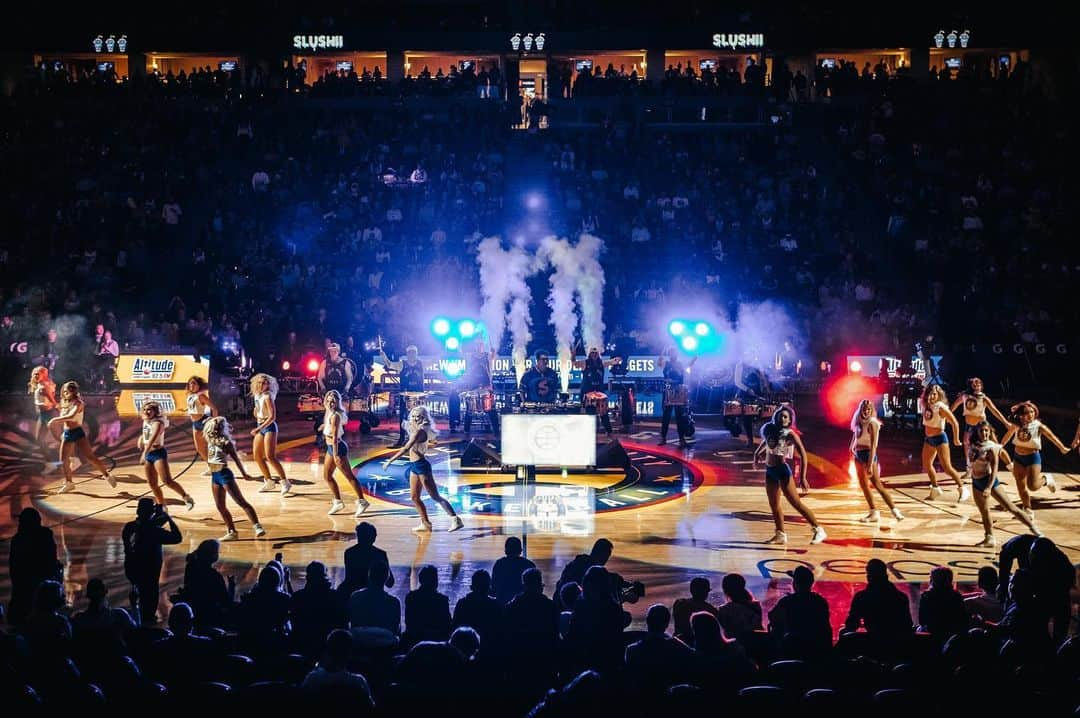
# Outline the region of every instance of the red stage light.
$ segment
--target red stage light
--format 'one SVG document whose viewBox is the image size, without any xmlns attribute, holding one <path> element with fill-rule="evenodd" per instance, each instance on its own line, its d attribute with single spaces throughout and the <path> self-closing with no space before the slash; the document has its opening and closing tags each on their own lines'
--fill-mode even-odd
<svg viewBox="0 0 1080 718">
<path fill-rule="evenodd" d="M 854 374 L 860 374 L 862 370 L 862 366 L 861 362 L 857 360 L 854 360 L 850 363 L 849 368 L 850 372 Z"/>
<path fill-rule="evenodd" d="M 307 361 L 307 368 L 309 373 L 314 373 L 318 372 L 320 364 L 319 359 L 312 358 Z"/>
<path fill-rule="evenodd" d="M 291 363 L 288 361 L 283 361 L 282 365 L 282 369 L 285 373 L 289 371 L 291 367 Z"/>
<path fill-rule="evenodd" d="M 838 426 L 845 426 L 849 424 L 852 416 L 861 399 L 870 399 L 876 401 L 879 397 L 878 390 L 873 381 L 859 374 L 848 374 L 832 378 L 827 381 L 821 394 L 825 417 L 831 423 Z"/>
</svg>

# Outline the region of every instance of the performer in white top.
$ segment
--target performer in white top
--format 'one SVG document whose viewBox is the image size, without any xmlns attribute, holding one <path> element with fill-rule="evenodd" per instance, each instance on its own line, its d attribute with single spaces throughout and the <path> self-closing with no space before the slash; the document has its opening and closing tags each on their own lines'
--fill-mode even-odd
<svg viewBox="0 0 1080 718">
<path fill-rule="evenodd" d="M 935 457 L 940 461 L 943 471 L 956 481 L 959 491 L 958 503 L 970 498 L 970 491 L 963 478 L 951 463 L 949 440 L 945 430 L 946 422 L 952 427 L 955 436 L 959 439 L 960 433 L 958 422 L 946 403 L 947 396 L 939 384 L 930 384 L 924 390 L 918 404 L 924 427 L 924 442 L 922 448 L 922 468 L 927 473 L 931 486 L 927 500 L 933 500 L 943 497 L 943 492 L 937 482 L 937 475 L 933 465 Z"/>
<path fill-rule="evenodd" d="M 48 421 L 50 431 L 62 429 L 60 448 L 60 459 L 65 481 L 57 493 L 63 493 L 75 489 L 69 460 L 76 450 L 101 473 L 101 477 L 113 488 L 117 487 L 117 482 L 93 450 L 87 437 L 83 425 L 85 405 L 81 398 L 79 386 L 76 381 L 68 381 L 61 387 L 61 396 L 60 415 Z"/>
<path fill-rule="evenodd" d="M 186 409 L 188 417 L 192 424 L 192 435 L 196 450 L 199 456 L 205 461 L 207 457 L 207 447 L 203 432 L 206 419 L 219 414 L 218 409 L 209 396 L 209 390 L 208 383 L 199 376 L 191 376 L 187 382 Z M 209 476 L 208 471 L 203 471 L 204 476 Z"/>
<path fill-rule="evenodd" d="M 283 498 L 292 492 L 292 486 L 277 456 L 278 426 L 276 420 L 276 398 L 278 391 L 278 385 L 276 379 L 264 373 L 259 373 L 252 377 L 250 384 L 252 394 L 254 398 L 254 414 L 257 426 L 250 432 L 253 438 L 253 455 L 263 477 L 263 484 L 259 492 L 271 492 L 276 489 L 275 480 L 280 482 L 280 490 Z M 271 466 L 277 473 L 272 478 Z"/>
<path fill-rule="evenodd" d="M 771 544 L 787 544 L 783 512 L 780 506 L 780 496 L 782 492 L 788 501 L 807 521 L 813 529 L 811 544 L 818 544 L 825 540 L 826 532 L 818 523 L 814 514 L 802 501 L 791 480 L 793 472 L 788 462 L 798 451 L 803 484 L 807 469 L 806 450 L 798 433 L 793 430 L 793 415 L 789 407 L 782 407 L 773 414 L 772 420 L 762 426 L 760 432 L 762 440 L 754 454 L 753 461 L 755 466 L 759 465 L 761 456 L 765 455 L 765 482 L 768 500 L 776 529 L 773 538 L 765 542 Z"/>
<path fill-rule="evenodd" d="M 427 490 L 430 497 L 445 510 L 451 519 L 450 533 L 463 528 L 463 523 L 448 500 L 441 496 L 434 480 L 431 465 L 426 456 L 429 443 L 436 441 L 437 435 L 434 423 L 426 406 L 417 406 L 411 410 L 407 423 L 408 439 L 404 446 L 383 462 L 384 469 L 388 469 L 391 463 L 407 453 L 410 461 L 406 466 L 405 472 L 410 481 L 411 499 L 420 516 L 421 523 L 412 530 L 416 532 L 430 532 L 433 526 L 420 496 L 421 487 Z"/>
<path fill-rule="evenodd" d="M 1045 486 L 1053 493 L 1058 487 L 1052 475 L 1042 473 L 1042 436 L 1055 445 L 1063 455 L 1070 451 L 1050 429 L 1039 420 L 1039 408 L 1029 400 L 1011 406 L 1010 413 L 1014 424 L 1007 430 L 1000 444 L 1005 445 L 1012 441 L 1015 452 L 1013 467 L 1013 473 L 1023 509 L 1030 517 L 1034 516 L 1030 493 L 1038 490 Z"/>
<path fill-rule="evenodd" d="M 980 423 L 987 421 L 988 412 L 1002 423 L 1006 430 L 1013 425 L 1004 416 L 989 397 L 984 394 L 984 383 L 980 377 L 972 377 L 967 380 L 967 388 L 959 394 L 950 407 L 954 415 L 958 408 L 962 407 L 964 422 L 962 441 L 964 450 L 965 462 L 969 455 L 971 440 L 971 434 Z"/>
<path fill-rule="evenodd" d="M 226 525 L 227 533 L 219 540 L 224 541 L 233 541 L 239 537 L 231 514 L 226 505 L 226 494 L 232 497 L 245 513 L 251 523 L 257 538 L 266 534 L 255 511 L 242 494 L 232 472 L 228 467 L 228 459 L 232 457 L 245 479 L 249 477 L 232 441 L 230 426 L 225 418 L 220 416 L 207 419 L 203 430 L 208 448 L 207 464 L 211 472 L 211 487 L 216 506 Z"/>
<path fill-rule="evenodd" d="M 57 404 L 55 393 L 56 389 L 55 384 L 50 377 L 49 369 L 44 366 L 37 366 L 32 370 L 28 386 L 28 393 L 32 395 L 37 414 L 34 426 L 34 442 L 41 442 L 42 436 L 42 428 L 47 427 L 50 421 L 55 415 Z M 47 430 L 45 436 L 50 435 Z"/>
<path fill-rule="evenodd" d="M 997 501 L 1030 529 L 1037 537 L 1042 535 L 1035 525 L 1033 517 L 1015 507 L 1005 493 L 997 477 L 1000 456 L 1006 453 L 1003 447 L 997 443 L 997 438 L 993 428 L 988 422 L 984 421 L 975 426 L 972 435 L 971 444 L 968 450 L 968 464 L 974 490 L 974 498 L 981 517 L 984 530 L 984 538 L 976 547 L 991 548 L 997 546 L 992 528 L 993 524 L 988 507 L 988 498 L 992 495 Z"/>
<path fill-rule="evenodd" d="M 168 425 L 168 419 L 163 414 L 160 404 L 155 401 L 148 401 L 142 405 L 143 427 L 137 444 L 141 451 L 140 462 L 154 498 L 155 504 L 165 505 L 164 497 L 158 482 L 160 477 L 161 482 L 171 490 L 180 495 L 189 511 L 193 509 L 195 504 L 193 499 L 172 477 L 168 459 L 168 453 L 165 447 L 165 430 Z"/>
<path fill-rule="evenodd" d="M 325 393 L 323 404 L 325 409 L 322 427 L 322 431 L 326 446 L 323 476 L 333 495 L 333 500 L 328 515 L 334 515 L 345 509 L 339 487 L 333 476 L 335 467 L 341 472 L 352 486 L 358 498 L 354 517 L 359 518 L 369 507 L 361 486 L 357 480 L 349 464 L 348 445 L 344 439 L 345 425 L 348 419 L 347 414 L 342 406 L 342 396 L 337 390 L 331 390 Z"/>
<path fill-rule="evenodd" d="M 903 520 L 904 516 L 895 505 L 889 492 L 881 480 L 880 469 L 877 452 L 879 444 L 882 423 L 877 417 L 875 404 L 869 400 L 864 399 L 859 404 L 851 420 L 852 437 L 851 448 L 859 484 L 869 507 L 869 513 L 859 521 L 863 523 L 877 523 L 880 519 L 880 512 L 876 508 L 870 484 L 878 491 L 894 516 L 898 521 Z"/>
</svg>

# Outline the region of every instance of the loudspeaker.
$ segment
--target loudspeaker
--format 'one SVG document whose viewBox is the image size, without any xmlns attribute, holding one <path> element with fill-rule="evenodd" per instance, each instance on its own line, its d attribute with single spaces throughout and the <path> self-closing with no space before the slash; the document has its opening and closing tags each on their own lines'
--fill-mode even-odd
<svg viewBox="0 0 1080 718">
<path fill-rule="evenodd" d="M 614 439 L 604 444 L 597 445 L 597 468 L 621 468 L 627 471 L 631 468 L 632 464 L 630 457 L 618 439 Z"/>
<path fill-rule="evenodd" d="M 460 462 L 461 467 L 480 467 L 485 468 L 502 466 L 501 456 L 495 445 L 486 440 L 473 438 L 462 451 Z"/>
</svg>

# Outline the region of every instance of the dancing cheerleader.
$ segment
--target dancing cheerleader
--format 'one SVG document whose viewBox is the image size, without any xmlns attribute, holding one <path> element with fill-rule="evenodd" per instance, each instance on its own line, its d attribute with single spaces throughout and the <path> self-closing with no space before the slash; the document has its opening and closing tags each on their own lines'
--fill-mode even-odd
<svg viewBox="0 0 1080 718">
<path fill-rule="evenodd" d="M 199 456 L 205 461 L 207 457 L 207 447 L 203 431 L 206 419 L 219 414 L 218 409 L 209 396 L 207 381 L 198 376 L 192 376 L 187 383 L 187 394 L 186 398 L 187 414 L 192 424 L 192 435 L 196 450 Z"/>
<path fill-rule="evenodd" d="M 330 390 L 325 394 L 324 401 L 325 412 L 322 426 L 326 447 L 323 476 L 334 497 L 328 515 L 333 515 L 345 509 L 338 485 L 333 475 L 335 467 L 342 473 L 353 487 L 357 496 L 357 504 L 354 517 L 359 518 L 369 507 L 361 486 L 350 467 L 348 459 L 348 445 L 344 439 L 344 433 L 347 415 L 342 406 L 342 396 L 337 390 Z"/>
<path fill-rule="evenodd" d="M 47 426 L 54 416 L 57 405 L 55 394 L 55 383 L 51 380 L 48 368 L 44 366 L 37 366 L 32 370 L 28 386 L 28 393 L 32 395 L 37 415 L 34 427 L 34 442 L 41 442 L 42 428 Z"/>
<path fill-rule="evenodd" d="M 977 426 L 986 421 L 988 412 L 1004 425 L 1006 430 L 1013 425 L 1004 416 L 989 397 L 983 393 L 984 383 L 980 377 L 972 377 L 967 380 L 967 387 L 965 391 L 961 392 L 953 402 L 949 409 L 955 414 L 958 407 L 963 407 L 964 429 L 962 438 L 965 460 L 970 456 L 971 436 Z M 968 471 L 971 467 L 965 466 Z"/>
<path fill-rule="evenodd" d="M 1033 517 L 1030 493 L 1038 490 L 1045 486 L 1053 493 L 1058 489 L 1052 476 L 1042 474 L 1041 448 L 1043 435 L 1056 446 L 1064 456 L 1069 450 L 1048 427 L 1039 420 L 1039 408 L 1031 401 L 1025 401 L 1011 407 L 1010 414 L 1014 423 L 1007 431 L 1000 444 L 1005 445 L 1012 440 L 1015 452 L 1013 467 L 1013 473 L 1023 509 L 1029 517 Z"/>
<path fill-rule="evenodd" d="M 760 432 L 762 440 L 754 454 L 753 460 L 756 467 L 759 463 L 761 455 L 765 456 L 765 475 L 767 496 L 776 528 L 775 536 L 765 543 L 772 544 L 787 544 L 787 535 L 784 529 L 784 517 L 780 505 L 780 493 L 784 495 L 788 501 L 807 521 L 813 529 L 811 544 L 818 544 L 825 540 L 826 532 L 818 523 L 814 514 L 802 501 L 792 484 L 792 469 L 788 462 L 797 450 L 800 460 L 801 481 L 805 484 L 805 475 L 807 470 L 806 451 L 799 434 L 790 428 L 792 415 L 788 406 L 776 411 L 771 420 L 762 426 Z M 783 424 L 782 413 L 788 413 L 787 422 Z"/>
<path fill-rule="evenodd" d="M 943 471 L 956 481 L 959 491 L 959 503 L 970 497 L 970 491 L 959 472 L 952 466 L 948 436 L 945 432 L 946 422 L 952 427 L 955 436 L 960 437 L 959 424 L 947 405 L 945 391 L 937 384 L 928 385 L 919 399 L 918 407 L 922 417 L 924 428 L 924 443 L 922 449 L 922 466 L 928 477 L 931 485 L 927 500 L 933 500 L 943 497 L 943 492 L 937 482 L 937 475 L 933 465 L 935 457 L 940 461 Z"/>
<path fill-rule="evenodd" d="M 999 458 L 1006 453 L 1001 444 L 997 443 L 997 436 L 992 426 L 984 420 L 973 428 L 971 442 L 967 454 L 967 460 L 974 490 L 974 499 L 981 516 L 984 530 L 984 539 L 975 546 L 986 548 L 996 547 L 988 505 L 988 498 L 992 496 L 1031 530 L 1037 537 L 1042 535 L 1035 525 L 1033 517 L 1015 507 L 1005 493 L 997 477 Z"/>
<path fill-rule="evenodd" d="M 254 401 L 254 414 L 257 424 L 251 432 L 253 439 L 253 455 L 263 477 L 263 485 L 258 492 L 270 492 L 276 490 L 275 479 L 281 483 L 280 491 L 283 497 L 291 494 L 292 486 L 277 456 L 278 427 L 276 421 L 276 408 L 275 403 L 278 390 L 278 384 L 275 378 L 264 373 L 259 373 L 252 377 L 250 385 Z M 275 477 L 271 477 L 271 466 L 277 473 Z"/>
<path fill-rule="evenodd" d="M 442 497 L 434 480 L 431 465 L 426 456 L 429 443 L 436 440 L 437 432 L 427 407 L 419 406 L 412 408 L 406 423 L 408 436 L 406 444 L 383 463 L 384 470 L 388 469 L 389 465 L 407 452 L 410 462 L 406 467 L 405 472 L 410 481 L 411 499 L 420 516 L 421 523 L 413 528 L 414 532 L 431 532 L 432 526 L 427 511 L 420 497 L 420 488 L 424 488 L 435 502 L 444 509 L 451 518 L 450 533 L 463 528 L 463 522 L 455 512 L 449 501 Z"/>
<path fill-rule="evenodd" d="M 778 422 L 782 429 L 788 429 L 798 436 L 802 436 L 797 427 L 797 417 L 793 406 L 788 403 L 784 403 L 780 407 L 773 415 L 772 420 Z M 807 480 L 806 471 L 801 468 L 805 462 L 805 457 L 799 459 L 799 482 L 798 491 L 800 496 L 808 495 L 810 488 Z"/>
<path fill-rule="evenodd" d="M 266 535 L 266 531 L 259 522 L 256 512 L 243 496 L 232 472 L 228 467 L 228 459 L 232 458 L 245 478 L 250 478 L 238 455 L 231 436 L 231 429 L 226 419 L 220 416 L 207 419 L 203 430 L 208 452 L 207 461 L 211 474 L 211 488 L 216 506 L 226 525 L 227 532 L 219 541 L 232 541 L 238 539 L 238 534 L 231 514 L 226 505 L 226 494 L 230 495 L 251 521 L 256 538 Z"/>
<path fill-rule="evenodd" d="M 62 430 L 59 452 L 61 466 L 65 480 L 58 493 L 64 493 L 75 488 L 69 461 L 77 449 L 84 460 L 94 465 L 101 474 L 101 478 L 105 480 L 112 488 L 116 488 L 117 482 L 94 452 L 83 428 L 85 405 L 80 395 L 79 385 L 74 381 L 68 381 L 61 388 L 60 414 L 48 422 L 49 431 Z"/>
<path fill-rule="evenodd" d="M 165 501 L 158 480 L 173 491 L 181 496 L 189 511 L 193 509 L 195 504 L 193 499 L 172 477 L 164 439 L 168 421 L 167 417 L 163 416 L 160 404 L 154 400 L 144 403 L 142 408 L 143 422 L 142 431 L 138 441 L 138 447 L 142 451 L 139 462 L 142 466 L 156 504 L 164 505 Z"/>
<path fill-rule="evenodd" d="M 895 505 L 889 492 L 880 479 L 880 466 L 877 453 L 882 423 L 877 417 L 874 402 L 864 399 L 859 404 L 851 420 L 851 427 L 853 434 L 851 449 L 859 483 L 869 508 L 869 513 L 858 521 L 865 523 L 877 523 L 880 519 L 880 511 L 876 509 L 872 488 L 877 490 L 897 521 L 903 520 L 904 516 Z"/>
</svg>

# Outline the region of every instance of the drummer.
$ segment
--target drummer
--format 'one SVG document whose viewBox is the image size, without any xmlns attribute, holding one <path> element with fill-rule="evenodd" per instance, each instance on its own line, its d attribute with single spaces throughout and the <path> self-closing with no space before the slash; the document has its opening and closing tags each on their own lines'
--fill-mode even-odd
<svg viewBox="0 0 1080 718">
<path fill-rule="evenodd" d="M 686 434 L 689 427 L 687 414 L 688 396 L 688 391 L 685 385 L 685 374 L 697 359 L 696 355 L 685 368 L 679 360 L 678 351 L 675 347 L 670 347 L 666 353 L 659 358 L 659 364 L 662 368 L 666 386 L 664 405 L 661 424 L 661 436 L 658 446 L 666 444 L 668 429 L 674 411 L 679 442 L 680 447 L 686 447 L 688 443 Z"/>
<path fill-rule="evenodd" d="M 380 340 L 379 352 L 385 366 L 390 370 L 399 373 L 399 391 L 397 399 L 397 408 L 399 419 L 399 435 L 398 440 L 391 448 L 398 448 L 405 445 L 406 439 L 405 421 L 409 413 L 405 393 L 422 393 L 424 389 L 424 368 L 422 362 L 419 358 L 417 345 L 410 345 L 406 347 L 405 357 L 396 361 L 391 361 L 385 352 Z"/>
<path fill-rule="evenodd" d="M 466 359 L 466 369 L 461 384 L 462 390 L 481 398 L 490 397 L 490 409 L 484 410 L 482 404 L 480 405 L 490 424 L 492 433 L 498 438 L 500 429 L 497 413 L 494 407 L 494 401 L 492 381 L 492 369 L 495 358 L 494 350 L 488 351 L 481 339 L 474 342 L 474 352 Z M 452 392 L 450 396 L 450 419 L 451 431 L 455 431 L 460 417 L 460 393 Z M 471 433 L 474 403 L 466 402 L 463 426 L 465 434 Z"/>
<path fill-rule="evenodd" d="M 596 393 L 603 394 L 604 399 L 603 404 L 604 410 L 597 411 L 604 430 L 609 437 L 612 433 L 610 418 L 606 410 L 607 400 L 606 384 L 604 380 L 605 370 L 609 367 L 621 363 L 622 359 L 618 357 L 607 360 L 602 359 L 598 348 L 592 346 L 585 360 L 574 360 L 573 367 L 582 370 L 582 379 L 580 391 L 580 399 L 583 406 L 587 406 L 589 402 L 587 398 L 589 394 Z"/>
<path fill-rule="evenodd" d="M 519 387 L 525 402 L 536 403 L 553 403 L 557 401 L 560 388 L 559 378 L 554 370 L 549 365 L 549 360 L 546 352 L 537 352 L 534 365 L 523 374 Z"/>
</svg>

